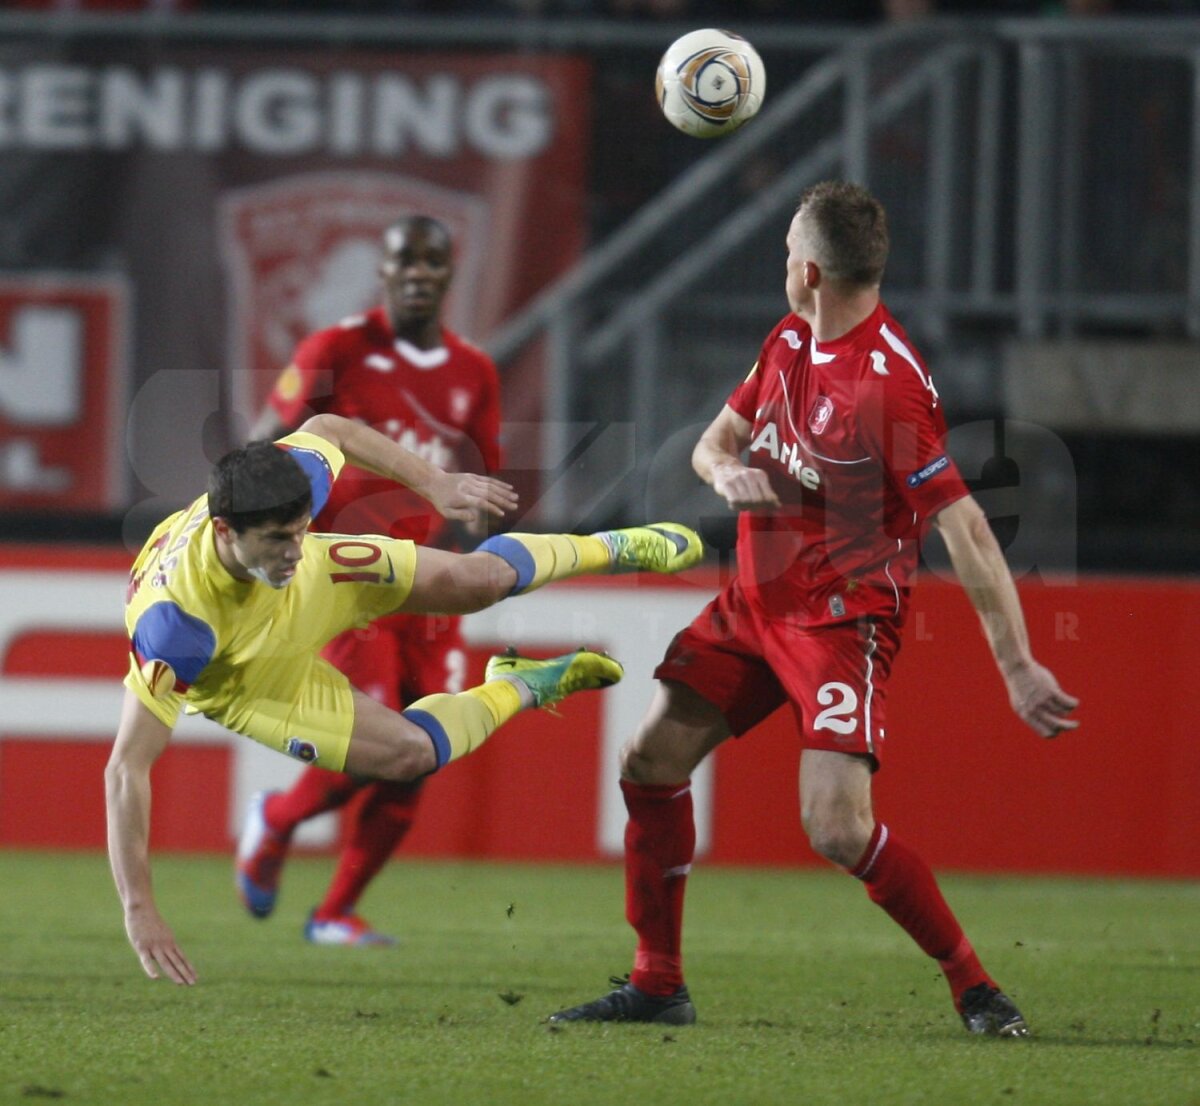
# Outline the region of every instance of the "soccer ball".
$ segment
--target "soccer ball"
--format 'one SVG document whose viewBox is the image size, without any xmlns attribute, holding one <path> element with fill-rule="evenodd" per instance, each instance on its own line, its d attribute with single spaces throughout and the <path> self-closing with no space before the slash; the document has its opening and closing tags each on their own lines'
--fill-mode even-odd
<svg viewBox="0 0 1200 1106">
<path fill-rule="evenodd" d="M 761 106 L 766 87 L 765 69 L 759 55 L 746 39 L 727 31 L 716 29 L 703 29 L 684 34 L 669 47 L 660 61 L 656 77 L 656 95 L 663 114 L 672 125 L 687 134 L 703 138 L 719 137 L 731 133 L 755 115 Z"/>
</svg>

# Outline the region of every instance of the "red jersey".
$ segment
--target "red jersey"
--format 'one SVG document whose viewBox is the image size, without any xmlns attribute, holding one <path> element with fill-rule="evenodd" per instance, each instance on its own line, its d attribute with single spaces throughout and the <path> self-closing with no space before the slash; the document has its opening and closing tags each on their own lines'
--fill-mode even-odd
<svg viewBox="0 0 1200 1106">
<path fill-rule="evenodd" d="M 423 351 L 395 337 L 384 309 L 380 307 L 309 336 L 298 345 L 292 364 L 281 374 L 269 399 L 273 408 L 289 427 L 312 413 L 332 413 L 364 422 L 445 470 L 492 473 L 499 469 L 499 382 L 496 367 L 486 354 L 444 328 L 441 347 Z M 347 464 L 314 528 L 327 532 L 382 534 L 435 545 L 446 522 L 427 501 L 395 483 Z"/>
<path fill-rule="evenodd" d="M 753 424 L 747 464 L 766 472 L 783 507 L 769 513 L 743 513 L 739 519 L 738 548 L 739 573 L 748 598 L 766 617 L 794 619 L 802 626 L 820 626 L 872 615 L 903 621 L 925 518 L 968 492 L 944 445 L 946 423 L 929 370 L 882 302 L 865 321 L 833 342 L 815 343 L 808 323 L 790 313 L 771 331 L 749 376 L 731 395 L 728 406 Z"/>
</svg>

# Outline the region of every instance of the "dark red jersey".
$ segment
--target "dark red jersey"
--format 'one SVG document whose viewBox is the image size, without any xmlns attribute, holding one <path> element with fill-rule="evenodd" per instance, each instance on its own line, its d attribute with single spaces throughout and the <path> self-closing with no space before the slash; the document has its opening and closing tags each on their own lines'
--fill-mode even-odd
<svg viewBox="0 0 1200 1106">
<path fill-rule="evenodd" d="M 738 569 L 748 597 L 767 617 L 792 619 L 802 626 L 833 624 L 866 615 L 903 620 L 925 519 L 968 492 L 945 448 L 946 423 L 930 373 L 898 323 L 881 303 L 865 321 L 833 342 L 815 343 L 808 323 L 790 313 L 771 331 L 749 376 L 731 395 L 728 406 L 753 424 L 747 463 L 767 473 L 783 507 L 770 513 L 743 513 L 739 519 Z"/>
<path fill-rule="evenodd" d="M 423 351 L 395 337 L 382 306 L 309 336 L 299 345 L 292 364 L 280 375 L 269 401 L 284 423 L 293 425 L 312 413 L 331 413 L 365 422 L 411 451 L 450 471 L 493 472 L 499 468 L 499 382 L 495 366 L 485 353 L 443 328 L 441 347 Z M 427 501 L 389 480 L 347 464 L 314 528 L 326 532 L 383 534 L 435 545 L 445 522 Z"/>
</svg>

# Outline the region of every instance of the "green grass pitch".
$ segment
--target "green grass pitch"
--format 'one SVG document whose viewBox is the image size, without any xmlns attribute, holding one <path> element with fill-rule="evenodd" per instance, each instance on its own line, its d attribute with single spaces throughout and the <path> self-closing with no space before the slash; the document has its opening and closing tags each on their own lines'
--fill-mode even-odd
<svg viewBox="0 0 1200 1106">
<path fill-rule="evenodd" d="M 372 889 L 365 911 L 378 927 L 404 935 L 398 948 L 354 950 L 307 947 L 298 933 L 329 872 L 328 860 L 300 859 L 289 865 L 278 915 L 263 923 L 244 917 L 232 891 L 230 863 L 220 858 L 157 857 L 159 901 L 202 978 L 193 990 L 146 980 L 127 944 L 105 862 L 101 855 L 0 852 L 0 1102 L 176 1106 L 439 1104 L 833 1104 L 837 1106 L 959 1103 L 1196 1106 L 1200 1103 L 1200 887 L 1188 883 L 945 877 L 944 888 L 990 968 L 1023 1008 L 1035 1036 L 1026 1042 L 971 1038 L 959 1027 L 940 975 L 849 879 L 836 873 L 697 869 L 689 890 L 686 952 L 700 1022 L 696 1027 L 575 1026 L 553 1031 L 542 1019 L 558 1007 L 598 996 L 632 955 L 618 868 L 394 862 Z"/>
</svg>

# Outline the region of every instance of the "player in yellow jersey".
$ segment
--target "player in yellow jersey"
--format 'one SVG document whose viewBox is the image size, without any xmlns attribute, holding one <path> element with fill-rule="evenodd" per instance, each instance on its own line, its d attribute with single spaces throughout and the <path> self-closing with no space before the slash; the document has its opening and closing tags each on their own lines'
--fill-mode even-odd
<svg viewBox="0 0 1200 1106">
<path fill-rule="evenodd" d="M 601 688 L 621 679 L 621 666 L 604 655 L 583 650 L 543 662 L 510 655 L 491 658 L 484 684 L 456 695 L 430 695 L 397 713 L 352 688 L 344 676 L 316 654 L 334 635 L 388 613 L 468 613 L 561 578 L 626 570 L 679 571 L 698 563 L 704 551 L 696 533 L 669 522 L 584 536 L 509 534 L 491 538 L 471 554 L 457 554 L 376 535 L 324 535 L 306 531 L 346 460 L 424 495 L 446 518 L 468 520 L 482 512 L 498 517 L 517 506 L 513 488 L 496 478 L 443 471 L 361 423 L 322 413 L 277 443 L 254 442 L 221 458 L 210 475 L 208 493 L 158 526 L 134 562 L 127 595 L 126 622 L 132 650 L 122 714 L 106 774 L 109 852 L 129 938 L 148 976 L 191 985 L 198 977 L 154 904 L 148 850 L 151 766 L 167 745 L 180 710 L 199 713 L 295 758 L 366 778 L 416 780 L 473 750 L 520 709 L 551 704 L 578 690 Z"/>
</svg>

